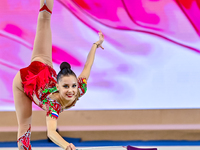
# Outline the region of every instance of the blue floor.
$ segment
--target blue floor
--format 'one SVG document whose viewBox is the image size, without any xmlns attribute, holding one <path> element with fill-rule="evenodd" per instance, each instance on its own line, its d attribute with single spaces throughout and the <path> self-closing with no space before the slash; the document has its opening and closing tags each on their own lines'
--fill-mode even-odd
<svg viewBox="0 0 200 150">
<path fill-rule="evenodd" d="M 73 143 L 75 146 L 80 147 L 90 147 L 107 146 L 126 146 L 130 145 L 135 146 L 200 146 L 200 141 L 177 141 L 171 140 L 153 141 L 86 141 L 82 142 L 81 139 L 75 138 L 63 138 L 70 143 Z M 50 142 L 47 140 L 39 140 L 35 141 L 31 141 L 31 145 L 34 147 L 56 147 L 58 146 L 51 142 Z M 0 142 L 0 147 L 17 147 L 17 143 L 15 142 Z"/>
</svg>

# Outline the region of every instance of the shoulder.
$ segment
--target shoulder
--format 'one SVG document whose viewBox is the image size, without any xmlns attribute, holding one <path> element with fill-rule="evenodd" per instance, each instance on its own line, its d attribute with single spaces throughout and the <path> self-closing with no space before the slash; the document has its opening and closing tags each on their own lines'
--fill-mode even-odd
<svg viewBox="0 0 200 150">
<path fill-rule="evenodd" d="M 63 110 L 61 105 L 58 101 L 54 100 L 49 100 L 46 105 L 47 109 L 47 114 L 46 115 L 57 119 L 59 115 Z"/>
<path fill-rule="evenodd" d="M 86 93 L 87 89 L 87 82 L 86 78 L 83 78 L 79 77 L 78 80 L 78 88 L 80 93 L 80 97 L 81 96 Z"/>
</svg>

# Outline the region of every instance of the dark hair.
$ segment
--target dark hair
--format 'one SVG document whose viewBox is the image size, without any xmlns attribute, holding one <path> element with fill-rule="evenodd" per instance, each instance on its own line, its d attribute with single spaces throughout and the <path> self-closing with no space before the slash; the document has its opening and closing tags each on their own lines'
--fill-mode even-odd
<svg viewBox="0 0 200 150">
<path fill-rule="evenodd" d="M 76 75 L 71 69 L 71 68 L 70 64 L 66 62 L 62 62 L 60 66 L 60 71 L 57 76 L 57 82 L 59 82 L 60 78 L 63 76 L 68 76 L 72 75 L 76 77 Z"/>
</svg>

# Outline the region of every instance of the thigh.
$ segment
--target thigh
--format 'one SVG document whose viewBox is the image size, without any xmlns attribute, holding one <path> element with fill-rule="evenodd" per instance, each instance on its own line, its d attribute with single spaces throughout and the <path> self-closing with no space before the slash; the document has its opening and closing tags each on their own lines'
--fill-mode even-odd
<svg viewBox="0 0 200 150">
<path fill-rule="evenodd" d="M 16 112 L 18 123 L 18 128 L 19 126 L 18 133 L 18 138 L 24 134 L 27 130 L 28 129 L 30 124 L 31 124 L 32 108 L 32 103 L 31 99 L 29 99 L 23 91 L 23 86 L 22 88 L 21 81 L 20 72 L 18 72 L 13 81 L 13 93 L 15 105 Z"/>
<path fill-rule="evenodd" d="M 52 37 L 50 23 L 51 19 L 51 15 L 46 13 L 47 12 L 40 12 L 38 18 L 36 34 L 34 42 L 33 50 L 32 55 L 31 61 L 40 61 L 49 65 L 52 66 Z M 49 17 L 46 16 L 49 15 Z M 45 15 L 46 17 L 43 16 Z"/>
</svg>

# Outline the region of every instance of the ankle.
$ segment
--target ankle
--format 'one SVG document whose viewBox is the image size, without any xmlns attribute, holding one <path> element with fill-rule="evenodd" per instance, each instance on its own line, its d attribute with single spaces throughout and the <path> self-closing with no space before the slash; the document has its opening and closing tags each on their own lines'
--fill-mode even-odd
<svg viewBox="0 0 200 150">
<path fill-rule="evenodd" d="M 43 11 L 46 11 L 52 14 L 53 4 L 54 4 L 54 0 L 40 0 L 40 11 L 44 6 L 45 8 L 44 7 L 45 10 Z"/>
</svg>

